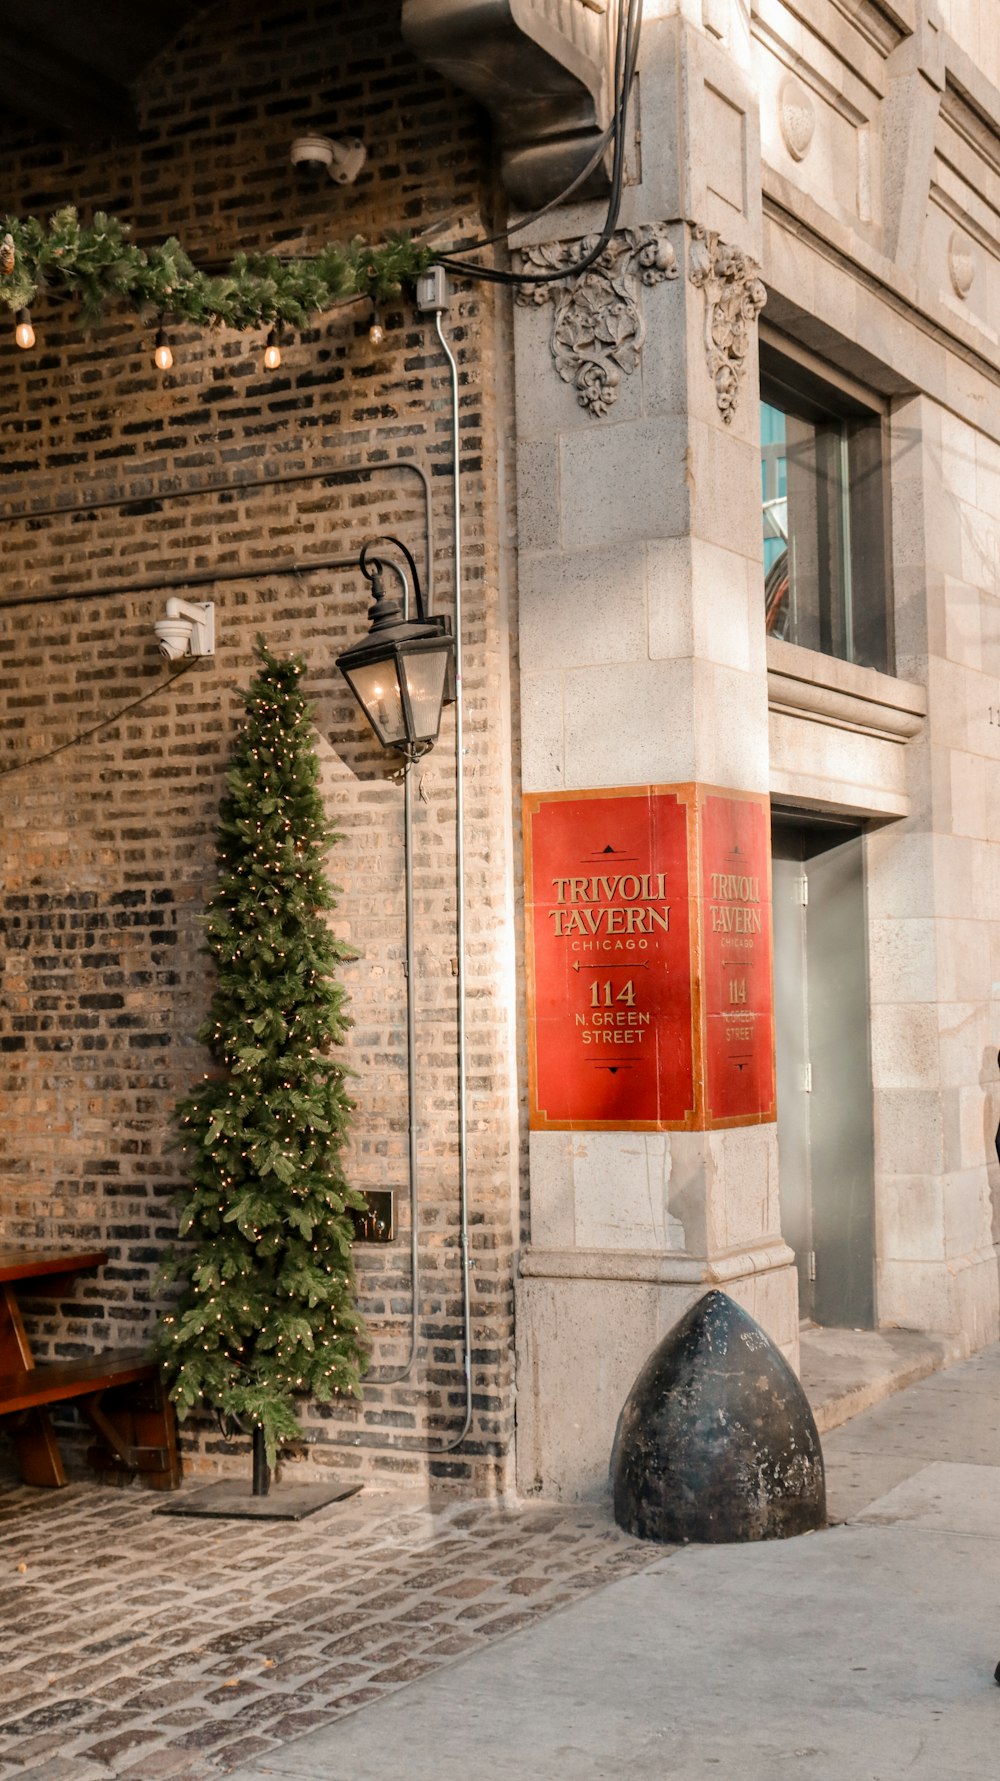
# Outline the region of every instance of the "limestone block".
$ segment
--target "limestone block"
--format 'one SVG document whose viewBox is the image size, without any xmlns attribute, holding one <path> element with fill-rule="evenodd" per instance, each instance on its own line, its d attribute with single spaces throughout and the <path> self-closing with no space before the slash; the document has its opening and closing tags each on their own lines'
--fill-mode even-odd
<svg viewBox="0 0 1000 1781">
<path fill-rule="evenodd" d="M 944 575 L 946 652 L 949 659 L 977 670 L 982 668 L 982 636 L 980 620 L 980 595 L 978 590 L 950 576 Z"/>
<path fill-rule="evenodd" d="M 963 579 L 978 588 L 991 589 L 996 586 L 1000 561 L 1000 518 L 984 514 L 975 508 L 961 507 L 957 509 L 960 536 L 960 547 L 958 557 L 951 560 L 960 564 L 960 573 Z"/>
<path fill-rule="evenodd" d="M 869 916 L 875 919 L 905 919 L 933 917 L 935 913 L 933 868 L 934 860 L 933 837 L 905 825 L 888 825 L 868 834 L 865 839 L 866 887 Z"/>
<path fill-rule="evenodd" d="M 753 583 L 755 591 L 761 592 L 761 605 L 751 604 L 750 589 L 751 569 L 756 570 L 756 552 L 753 562 L 737 552 L 694 536 L 691 541 L 691 561 L 694 637 L 694 652 L 701 659 L 741 671 L 761 673 L 766 671 L 762 594 L 755 573 Z"/>
<path fill-rule="evenodd" d="M 1000 1332 L 1000 1300 L 996 1253 L 992 1243 L 988 1252 L 972 1258 L 965 1267 L 952 1262 L 956 1326 L 962 1333 L 964 1341 L 970 1352 L 996 1341 Z"/>
<path fill-rule="evenodd" d="M 565 553 L 556 559 L 530 556 L 521 561 L 519 577 L 519 648 L 522 673 L 645 658 L 647 654 L 647 603 L 645 546 L 640 542 L 610 550 Z"/>
<path fill-rule="evenodd" d="M 937 1016 L 939 1031 L 939 1068 L 941 1085 L 947 1087 L 961 1087 L 977 1082 L 983 1084 L 996 1081 L 997 1038 L 990 1022 L 989 1002 L 981 999 L 971 1003 L 938 1003 Z"/>
<path fill-rule="evenodd" d="M 522 771 L 522 787 L 524 791 L 547 791 L 568 788 L 563 727 L 563 683 L 561 673 L 549 672 L 537 674 L 523 674 L 520 679 Z"/>
<path fill-rule="evenodd" d="M 709 1169 L 707 1183 L 709 1254 L 753 1248 L 780 1234 L 780 1221 L 773 1221 L 778 1202 L 773 1188 L 779 1184 L 776 1125 L 770 1123 L 706 1133 Z"/>
<path fill-rule="evenodd" d="M 994 679 L 1000 678 L 1000 599 L 996 598 L 991 590 L 981 590 L 979 596 L 979 616 L 981 640 L 981 664 L 983 672 Z"/>
<path fill-rule="evenodd" d="M 817 720 L 805 713 L 793 715 L 783 711 L 771 711 L 769 720 L 771 776 L 781 776 L 783 783 L 794 784 L 797 778 L 825 788 L 826 802 L 846 808 L 898 808 L 898 801 L 906 799 L 907 789 L 905 752 L 902 744 Z"/>
<path fill-rule="evenodd" d="M 964 665 L 932 656 L 927 665 L 928 713 L 928 726 L 933 746 L 967 751 L 970 747 L 969 712 L 970 703 L 968 671 Z"/>
<path fill-rule="evenodd" d="M 573 1134 L 561 1132 L 530 1132 L 529 1137 L 530 1208 L 530 1235 L 533 1246 L 568 1249 L 574 1242 L 574 1190 L 572 1156 Z"/>
<path fill-rule="evenodd" d="M 617 424 L 607 420 L 562 437 L 559 444 L 562 499 L 562 538 L 577 549 L 603 548 L 617 542 L 631 542 L 638 538 L 678 537 L 688 529 L 689 492 L 685 481 L 687 430 L 682 419 L 664 418 Z"/>
<path fill-rule="evenodd" d="M 682 538 L 649 541 L 646 547 L 649 626 L 648 641 L 649 654 L 654 659 L 674 659 L 694 656 L 694 603 L 693 599 L 692 540 L 686 536 Z"/>
<path fill-rule="evenodd" d="M 549 437 L 576 430 L 587 431 L 599 424 L 580 401 L 580 394 L 574 382 L 561 378 L 552 350 L 552 331 L 561 290 L 557 289 L 544 303 L 514 304 L 517 427 L 524 437 Z M 639 375 L 621 370 L 610 415 L 615 422 L 635 420 L 642 414 L 642 384 Z M 651 293 L 639 286 L 638 302 L 642 311 L 647 307 Z M 552 239 L 561 239 L 562 218 L 552 222 Z"/>
<path fill-rule="evenodd" d="M 934 1003 L 937 995 L 936 953 L 936 924 L 928 918 L 907 919 L 876 919 L 869 923 L 869 991 L 872 1002 L 913 1002 Z"/>
<path fill-rule="evenodd" d="M 985 1171 L 996 1164 L 995 1140 L 1000 1117 L 994 1082 L 971 1082 L 962 1086 L 952 1085 L 943 1091 L 944 1130 L 944 1170 L 956 1174 L 968 1170 L 975 1171 L 982 1187 L 985 1182 Z"/>
<path fill-rule="evenodd" d="M 943 1167 L 944 1144 L 944 1118 L 941 1093 L 935 1088 L 915 1089 L 881 1086 L 875 1098 L 876 1165 L 881 1170 L 916 1177 L 924 1173 L 939 1172 Z"/>
<path fill-rule="evenodd" d="M 758 563 L 763 553 L 760 483 L 760 444 L 756 426 L 753 438 L 741 439 L 725 427 L 718 415 L 708 424 L 691 414 L 688 453 L 684 466 L 691 497 L 691 530 L 695 537 Z"/>
<path fill-rule="evenodd" d="M 988 995 L 991 978 L 991 963 L 988 938 L 981 920 L 954 918 L 940 918 L 935 925 L 936 931 L 938 992 L 942 1001 L 947 1003 L 970 1002 Z"/>
<path fill-rule="evenodd" d="M 952 1334 L 959 1328 L 957 1304 L 952 1289 L 952 1278 L 944 1263 L 932 1261 L 912 1261 L 884 1258 L 879 1261 L 877 1268 L 877 1302 L 880 1327 L 898 1327 Z"/>
<path fill-rule="evenodd" d="M 974 508 L 978 505 L 977 493 L 976 433 L 957 415 L 942 408 L 940 412 L 940 469 L 944 488 L 961 504 Z"/>
<path fill-rule="evenodd" d="M 950 752 L 950 828 L 953 833 L 985 841 L 988 837 L 990 818 L 987 801 L 986 779 L 988 763 L 980 756 L 955 750 Z"/>
<path fill-rule="evenodd" d="M 983 512 L 994 517 L 1000 517 L 1000 444 L 980 432 L 975 435 L 976 463 L 975 505 Z"/>
<path fill-rule="evenodd" d="M 642 302 L 647 334 L 642 346 L 638 371 L 633 381 L 641 386 L 642 411 L 647 417 L 686 414 L 690 365 L 686 346 L 687 332 L 685 314 L 687 304 L 701 304 L 701 295 L 681 276 L 643 291 Z M 678 223 L 666 231 L 680 267 L 684 266 L 686 254 L 686 226 Z"/>
<path fill-rule="evenodd" d="M 984 1163 L 948 1174 L 944 1179 L 945 1248 L 948 1259 L 969 1257 L 993 1246 L 992 1211 L 986 1167 Z"/>
<path fill-rule="evenodd" d="M 648 545 L 650 608 L 649 650 L 652 657 L 689 655 L 747 672 L 765 672 L 764 631 L 756 565 L 741 555 L 695 537 L 666 541 L 653 541 Z"/>
<path fill-rule="evenodd" d="M 518 525 L 519 547 L 522 555 L 529 552 L 552 553 L 561 547 L 560 477 L 558 443 L 550 439 L 533 439 L 519 437 L 517 451 Z"/>
<path fill-rule="evenodd" d="M 670 1190 L 672 1166 L 671 1139 L 675 1134 L 588 1131 L 572 1134 L 570 1150 L 575 1216 L 574 1241 L 579 1248 L 683 1251 L 688 1247 L 683 1222 L 671 1211 Z"/>
<path fill-rule="evenodd" d="M 876 1175 L 876 1197 L 878 1240 L 878 1253 L 884 1264 L 897 1261 L 929 1263 L 941 1262 L 944 1255 L 944 1191 L 940 1173 L 896 1173 L 890 1168 L 878 1168 Z M 881 1294 L 878 1301 L 880 1321 L 886 1321 Z"/>
<path fill-rule="evenodd" d="M 694 776 L 703 782 L 741 790 L 764 791 L 768 789 L 768 735 L 766 709 L 766 677 L 762 674 L 743 673 L 698 660 L 694 665 L 696 770 Z"/>
<path fill-rule="evenodd" d="M 964 836 L 938 833 L 932 837 L 934 860 L 934 890 L 936 911 L 939 916 L 988 919 L 996 906 L 993 896 L 993 864 L 989 845 Z"/>
<path fill-rule="evenodd" d="M 566 782 L 569 787 L 593 787 L 683 781 L 697 777 L 693 742 L 694 720 L 694 681 L 690 662 L 644 662 L 568 670 L 564 677 L 565 711 Z"/>
<path fill-rule="evenodd" d="M 524 1494 L 541 1494 L 561 1500 L 596 1500 L 608 1493 L 608 1468 L 617 1419 L 636 1374 L 661 1335 L 660 1289 L 652 1283 L 578 1279 L 571 1280 L 528 1278 L 516 1284 L 515 1310 L 518 1350 L 518 1489 Z M 696 1285 L 666 1289 L 668 1326 L 699 1294 Z"/>
<path fill-rule="evenodd" d="M 706 1256 L 711 1249 L 717 1249 L 711 1224 L 712 1176 L 715 1165 L 707 1132 L 675 1132 L 670 1135 L 670 1175 L 667 1187 L 667 1214 L 673 1226 L 684 1232 L 684 1244 L 688 1252 L 697 1256 Z"/>
<path fill-rule="evenodd" d="M 871 1051 L 873 1084 L 878 1088 L 935 1088 L 939 1079 L 938 1028 L 935 1008 L 922 1004 L 882 1004 L 871 1008 Z"/>
</svg>

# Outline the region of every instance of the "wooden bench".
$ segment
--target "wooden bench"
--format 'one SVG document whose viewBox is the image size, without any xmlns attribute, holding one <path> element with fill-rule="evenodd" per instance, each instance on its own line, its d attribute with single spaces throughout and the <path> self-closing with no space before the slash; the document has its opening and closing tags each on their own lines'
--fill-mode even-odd
<svg viewBox="0 0 1000 1781">
<path fill-rule="evenodd" d="M 135 1477 L 150 1488 L 173 1489 L 181 1483 L 174 1411 L 163 1389 L 159 1365 L 141 1351 L 109 1353 L 61 1362 L 43 1363 L 0 1374 L 0 1418 L 8 1423 L 18 1454 L 23 1482 L 47 1486 L 67 1481 L 44 1411 L 51 1405 L 74 1402 L 82 1409 L 98 1438 L 87 1454 L 88 1462 L 107 1482 L 124 1483 Z"/>
</svg>

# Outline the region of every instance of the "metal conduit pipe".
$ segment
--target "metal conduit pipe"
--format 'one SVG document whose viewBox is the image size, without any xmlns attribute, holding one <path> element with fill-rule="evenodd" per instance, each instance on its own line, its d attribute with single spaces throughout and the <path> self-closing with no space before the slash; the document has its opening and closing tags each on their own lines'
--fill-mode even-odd
<svg viewBox="0 0 1000 1781">
<path fill-rule="evenodd" d="M 398 470 L 417 476 L 423 490 L 426 557 L 424 581 L 427 592 L 427 610 L 432 610 L 434 565 L 431 479 L 422 465 L 409 458 L 398 458 L 370 465 L 342 468 L 331 466 L 286 472 L 139 495 L 134 493 L 46 507 L 0 512 L 0 526 L 44 518 L 70 517 L 84 512 L 126 508 L 154 501 L 160 503 L 210 496 L 334 479 L 347 483 L 365 480 L 371 476 Z M 260 579 L 270 575 L 357 566 L 357 553 L 299 560 L 286 557 L 265 565 L 257 563 L 250 566 L 220 565 L 212 569 L 177 572 L 170 576 L 146 577 L 39 594 L 26 593 L 0 598 L 0 610 L 108 597 L 228 581 Z"/>
<path fill-rule="evenodd" d="M 450 367 L 453 453 L 453 541 L 455 600 L 454 629 L 455 656 L 456 864 L 457 1030 L 460 1262 L 462 1287 L 464 1414 L 460 1432 L 437 1445 L 422 1442 L 352 1439 L 348 1444 L 374 1451 L 395 1451 L 436 1456 L 455 1452 L 464 1442 L 471 1428 L 473 1409 L 472 1380 L 471 1278 L 467 1150 L 467 1086 L 464 789 L 464 733 L 462 647 L 463 616 L 459 409 L 457 364 L 442 327 L 442 310 L 435 313 L 436 329 Z M 413 1290 L 410 1358 L 397 1377 L 403 1377 L 412 1369 L 418 1340 L 419 1284 L 415 1051 L 415 1007 L 413 977 L 413 903 L 411 763 L 408 759 L 404 775 L 404 867 L 405 873 L 408 1075 L 410 1118 L 411 1252 Z M 376 1383 L 391 1383 L 389 1376 L 375 1378 Z"/>
<path fill-rule="evenodd" d="M 460 1248 L 463 1306 L 463 1357 L 465 1392 L 465 1413 L 461 1431 L 447 1443 L 434 1450 L 441 1453 L 452 1452 L 464 1442 L 472 1423 L 472 1362 L 468 1176 L 467 1163 L 467 1069 L 464 808 L 464 733 L 462 651 L 463 622 L 460 463 L 459 391 L 457 362 L 443 331 L 441 310 L 435 311 L 436 330 L 450 367 L 453 457 L 453 492 L 454 618 L 456 700 L 455 754 L 456 772 L 456 876 L 457 898 L 456 921 L 457 944 L 458 1124 L 460 1217 Z"/>
</svg>

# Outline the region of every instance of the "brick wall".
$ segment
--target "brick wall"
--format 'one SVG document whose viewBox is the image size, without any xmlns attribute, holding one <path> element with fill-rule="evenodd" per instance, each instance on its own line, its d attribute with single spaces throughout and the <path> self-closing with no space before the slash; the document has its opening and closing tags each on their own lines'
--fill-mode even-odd
<svg viewBox="0 0 1000 1781">
<path fill-rule="evenodd" d="M 152 368 L 152 328 L 117 310 L 87 333 L 75 309 L 40 300 L 33 312 L 38 346 L 29 355 L 0 340 L 0 813 L 0 1216 L 4 1241 L 105 1245 L 111 1263 L 64 1302 L 33 1307 L 39 1351 L 73 1352 L 140 1338 L 152 1320 L 157 1262 L 174 1229 L 179 1162 L 169 1149 L 172 1105 L 206 1066 L 193 1037 L 212 990 L 197 919 L 212 882 L 216 809 L 257 635 L 306 655 L 327 802 L 342 832 L 331 874 L 344 889 L 335 923 L 359 954 L 346 971 L 355 1023 L 348 1048 L 358 1110 L 350 1166 L 357 1186 L 396 1188 L 400 1229 L 393 1247 L 358 1250 L 363 1307 L 376 1333 L 374 1367 L 391 1367 L 405 1354 L 409 1327 L 401 789 L 332 667 L 339 650 L 363 634 L 367 595 L 357 571 L 308 565 L 355 552 L 372 532 L 398 531 L 433 569 L 442 610 L 452 604 L 450 386 L 432 320 L 393 304 L 382 348 L 370 346 L 367 311 L 346 307 L 285 344 L 280 371 L 262 371 L 263 338 L 175 330 L 173 373 Z M 450 1479 L 485 1490 L 505 1476 L 512 1420 L 511 1283 L 514 1214 L 511 919 L 508 890 L 511 760 L 505 713 L 507 638 L 500 568 L 496 446 L 504 319 L 489 293 L 462 290 L 449 323 L 460 359 L 466 614 L 470 1197 L 472 1209 L 475 1423 L 461 1454 L 429 1462 L 404 1447 L 460 1427 L 463 1405 L 458 1227 L 453 718 L 417 775 L 415 823 L 423 1281 L 420 1362 L 410 1382 L 366 1389 L 363 1407 L 304 1415 L 317 1463 Z M 493 224 L 489 145 L 481 116 L 416 63 L 398 36 L 398 4 L 269 6 L 222 0 L 150 67 L 138 91 L 139 141 L 91 151 L 4 124 L 0 152 L 5 200 L 21 215 L 69 202 L 130 217 L 139 241 L 177 233 L 197 261 L 282 242 L 291 249 L 455 219 L 455 236 Z M 180 673 L 157 655 L 152 626 L 169 592 L 216 600 L 217 655 Z M 299 183 L 288 162 L 291 137 L 310 130 L 363 136 L 370 160 L 354 188 Z M 210 1425 L 184 1430 L 189 1468 L 230 1463 Z M 416 464 L 428 473 L 434 511 L 429 537 Z"/>
</svg>

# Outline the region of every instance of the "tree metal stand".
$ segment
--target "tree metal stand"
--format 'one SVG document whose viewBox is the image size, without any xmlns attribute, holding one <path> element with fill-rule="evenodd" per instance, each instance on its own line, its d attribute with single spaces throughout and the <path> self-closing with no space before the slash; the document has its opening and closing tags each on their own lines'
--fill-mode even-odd
<svg viewBox="0 0 1000 1781">
<path fill-rule="evenodd" d="M 263 1427 L 255 1424 L 252 1436 L 252 1478 L 249 1489 L 245 1481 L 224 1480 L 173 1501 L 156 1513 L 221 1518 L 282 1520 L 297 1521 L 332 1503 L 348 1498 L 363 1489 L 361 1480 L 331 1484 L 303 1484 L 279 1489 L 275 1495 L 271 1495 L 271 1473 L 267 1460 Z"/>
</svg>

